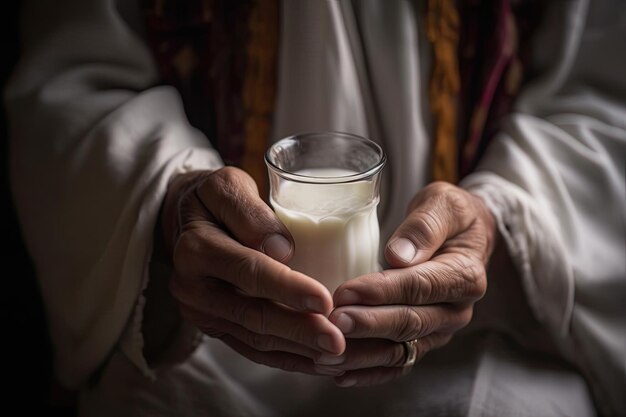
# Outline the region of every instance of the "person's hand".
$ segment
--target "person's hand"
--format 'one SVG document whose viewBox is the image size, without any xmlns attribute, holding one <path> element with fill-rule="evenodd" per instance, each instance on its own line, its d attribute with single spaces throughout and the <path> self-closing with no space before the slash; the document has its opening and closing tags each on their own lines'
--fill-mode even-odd
<svg viewBox="0 0 626 417">
<path fill-rule="evenodd" d="M 414 341 L 418 359 L 430 350 L 446 344 L 456 331 L 468 324 L 472 316 L 473 304 L 484 295 L 487 286 L 485 267 L 491 253 L 495 234 L 495 220 L 481 199 L 451 184 L 438 182 L 425 187 L 411 202 L 408 216 L 389 240 L 385 249 L 385 257 L 392 269 L 355 278 L 341 285 L 334 293 L 335 309 L 329 318 L 343 331 L 347 339 L 347 348 L 341 356 L 321 354 L 316 357 L 317 371 L 347 371 L 342 375 L 334 377 L 339 386 L 362 386 L 383 383 L 406 373 L 411 367 L 403 367 L 406 357 L 404 342 Z"/>
<path fill-rule="evenodd" d="M 332 309 L 332 298 L 328 290 L 319 282 L 284 265 L 293 254 L 293 238 L 266 203 L 262 201 L 252 178 L 237 168 L 223 168 L 213 172 L 194 172 L 177 176 L 169 186 L 161 216 L 165 242 L 172 256 L 174 271 L 170 284 L 170 291 L 178 302 L 182 317 L 210 336 L 220 339 L 242 355 L 258 363 L 291 371 L 316 373 L 312 359 L 323 352 L 330 355 L 340 355 L 345 349 L 345 337 L 327 318 Z M 325 370 L 325 375 L 338 375 L 339 371 Z"/>
</svg>

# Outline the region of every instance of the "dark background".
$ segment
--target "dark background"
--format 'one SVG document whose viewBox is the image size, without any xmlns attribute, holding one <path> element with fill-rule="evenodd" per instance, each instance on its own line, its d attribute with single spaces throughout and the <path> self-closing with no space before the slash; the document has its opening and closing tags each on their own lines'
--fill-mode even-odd
<svg viewBox="0 0 626 417">
<path fill-rule="evenodd" d="M 18 415 L 27 415 L 32 412 L 39 416 L 70 416 L 75 415 L 73 396 L 59 388 L 52 376 L 52 349 L 47 331 L 43 307 L 33 266 L 22 241 L 18 222 L 12 202 L 9 180 L 8 145 L 8 130 L 3 98 L 0 107 L 0 212 L 2 216 L 0 233 L 3 241 L 0 251 L 2 269 L 1 306 L 2 357 L 3 362 L 0 366 L 2 378 L 2 402 L 3 410 Z M 19 55 L 19 0 L 6 0 L 0 3 L 0 27 L 4 28 L 0 46 L 0 91 L 4 99 L 4 88 Z"/>
</svg>

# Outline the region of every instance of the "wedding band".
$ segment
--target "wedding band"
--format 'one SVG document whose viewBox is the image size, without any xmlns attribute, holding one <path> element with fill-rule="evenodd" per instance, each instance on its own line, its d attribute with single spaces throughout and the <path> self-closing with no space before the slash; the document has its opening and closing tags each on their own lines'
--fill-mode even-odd
<svg viewBox="0 0 626 417">
<path fill-rule="evenodd" d="M 418 350 L 417 349 L 417 345 L 418 339 L 413 339 L 415 340 L 407 341 L 403 342 L 405 353 L 405 360 L 402 366 L 405 367 L 410 367 L 414 365 L 417 359 Z"/>
</svg>

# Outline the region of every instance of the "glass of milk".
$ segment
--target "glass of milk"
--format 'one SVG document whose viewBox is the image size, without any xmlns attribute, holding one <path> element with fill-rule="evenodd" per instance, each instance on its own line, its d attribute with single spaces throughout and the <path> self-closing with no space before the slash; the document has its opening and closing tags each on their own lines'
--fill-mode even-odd
<svg viewBox="0 0 626 417">
<path fill-rule="evenodd" d="M 380 174 L 387 159 L 383 150 L 373 141 L 355 135 L 336 132 L 311 132 L 284 138 L 270 147 L 265 156 L 270 178 L 270 201 L 277 215 L 289 230 L 295 241 L 295 253 L 288 266 L 320 281 L 332 292 L 343 282 L 357 276 L 379 270 L 379 227 L 376 209 L 379 201 Z"/>
</svg>

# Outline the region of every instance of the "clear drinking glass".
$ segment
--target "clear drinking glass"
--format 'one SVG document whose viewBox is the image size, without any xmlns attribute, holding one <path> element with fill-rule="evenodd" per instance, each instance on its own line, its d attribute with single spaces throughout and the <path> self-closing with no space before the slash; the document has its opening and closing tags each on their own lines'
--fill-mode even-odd
<svg viewBox="0 0 626 417">
<path fill-rule="evenodd" d="M 311 132 L 284 138 L 270 147 L 265 156 L 270 182 L 270 201 L 277 215 L 286 226 L 295 240 L 295 253 L 288 266 L 321 281 L 332 293 L 342 282 L 357 276 L 379 270 L 378 254 L 380 234 L 376 210 L 379 200 L 380 175 L 386 160 L 383 150 L 373 141 L 355 135 L 336 132 Z"/>
</svg>

